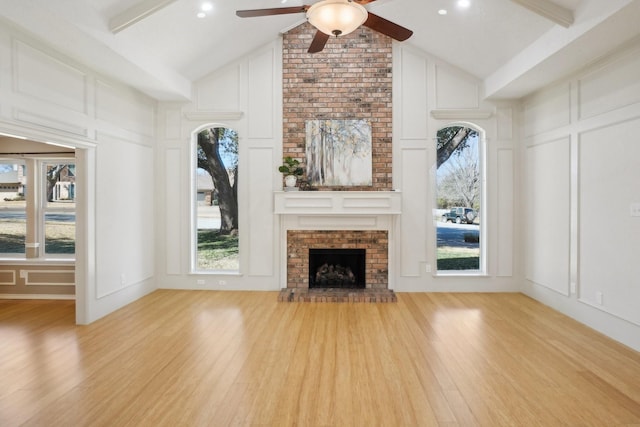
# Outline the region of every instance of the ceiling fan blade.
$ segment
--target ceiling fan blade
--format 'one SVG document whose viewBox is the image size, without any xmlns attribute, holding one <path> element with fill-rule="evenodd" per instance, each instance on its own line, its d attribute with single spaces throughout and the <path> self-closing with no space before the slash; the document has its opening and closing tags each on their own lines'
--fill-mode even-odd
<svg viewBox="0 0 640 427">
<path fill-rule="evenodd" d="M 368 18 L 363 24 L 363 25 L 399 41 L 403 41 L 409 38 L 413 33 L 413 31 L 385 19 L 370 12 L 368 12 Z"/>
<path fill-rule="evenodd" d="M 317 53 L 322 51 L 330 36 L 318 30 L 315 35 L 310 46 L 309 45 L 308 53 Z"/>
<path fill-rule="evenodd" d="M 278 8 L 257 9 L 249 10 L 240 10 L 236 11 L 236 15 L 243 18 L 250 17 L 254 17 L 267 16 L 287 14 L 300 13 L 304 13 L 308 10 L 309 6 L 305 5 L 301 6 Z"/>
<path fill-rule="evenodd" d="M 354 2 L 364 6 L 365 5 L 375 1 L 376 0 L 351 0 Z"/>
</svg>

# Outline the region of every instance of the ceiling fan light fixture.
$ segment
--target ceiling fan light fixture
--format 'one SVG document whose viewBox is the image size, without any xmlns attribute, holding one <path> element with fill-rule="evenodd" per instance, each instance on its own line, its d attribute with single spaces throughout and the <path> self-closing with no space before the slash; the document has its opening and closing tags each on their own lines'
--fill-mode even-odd
<svg viewBox="0 0 640 427">
<path fill-rule="evenodd" d="M 307 19 L 309 23 L 322 32 L 328 35 L 342 36 L 351 33 L 365 22 L 368 16 L 366 9 L 361 5 L 352 1 L 346 0 L 324 0 L 312 5 L 307 11 Z"/>
</svg>

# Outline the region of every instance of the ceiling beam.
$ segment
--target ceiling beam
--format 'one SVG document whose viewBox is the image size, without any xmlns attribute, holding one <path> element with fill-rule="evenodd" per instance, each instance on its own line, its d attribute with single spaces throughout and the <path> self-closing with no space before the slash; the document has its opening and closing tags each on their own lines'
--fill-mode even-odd
<svg viewBox="0 0 640 427">
<path fill-rule="evenodd" d="M 554 22 L 566 28 L 570 27 L 574 21 L 574 17 L 572 11 L 548 0 L 510 0 L 532 11 L 537 14 Z"/>
<path fill-rule="evenodd" d="M 109 24 L 109 28 L 112 33 L 115 34 L 142 20 L 177 0 L 143 0 L 110 19 Z"/>
</svg>

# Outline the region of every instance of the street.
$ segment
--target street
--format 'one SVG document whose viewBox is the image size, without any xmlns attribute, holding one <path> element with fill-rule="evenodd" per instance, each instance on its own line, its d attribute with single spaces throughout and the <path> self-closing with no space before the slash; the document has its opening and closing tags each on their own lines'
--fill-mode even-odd
<svg viewBox="0 0 640 427">
<path fill-rule="evenodd" d="M 470 248 L 479 248 L 479 242 L 465 242 L 464 235 L 470 233 L 475 235 L 479 235 L 479 225 L 475 224 L 457 224 L 449 222 L 446 223 L 438 221 L 437 226 L 437 246 L 446 246 Z"/>
</svg>

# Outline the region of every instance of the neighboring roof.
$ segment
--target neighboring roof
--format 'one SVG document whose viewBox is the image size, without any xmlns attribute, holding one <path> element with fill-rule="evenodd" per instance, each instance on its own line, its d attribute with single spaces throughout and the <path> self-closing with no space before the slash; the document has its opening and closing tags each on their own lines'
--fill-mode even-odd
<svg viewBox="0 0 640 427">
<path fill-rule="evenodd" d="M 11 170 L 11 171 L 4 172 L 0 172 L 0 184 L 7 184 L 11 183 L 12 184 L 19 183 L 18 172 L 18 171 Z"/>
<path fill-rule="evenodd" d="M 202 174 L 198 173 L 197 176 L 197 191 L 204 191 L 213 190 L 214 188 L 213 182 L 211 176 L 208 174 Z"/>
</svg>

